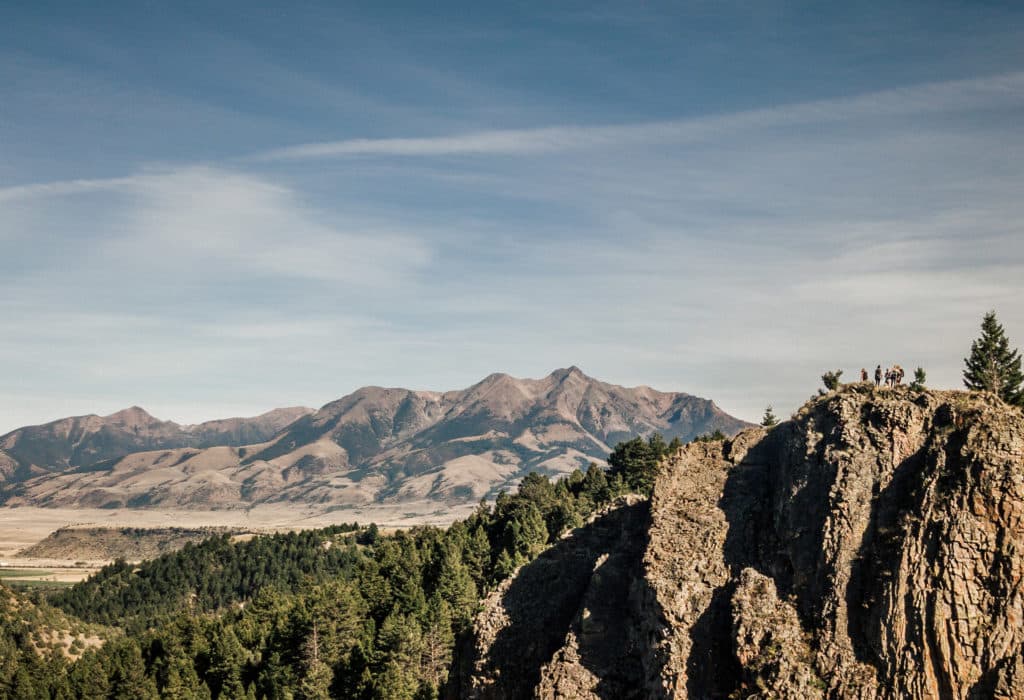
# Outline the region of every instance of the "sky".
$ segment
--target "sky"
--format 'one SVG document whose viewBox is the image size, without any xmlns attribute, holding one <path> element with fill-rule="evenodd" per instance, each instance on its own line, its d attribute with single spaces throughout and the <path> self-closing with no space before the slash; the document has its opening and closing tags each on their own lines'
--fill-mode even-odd
<svg viewBox="0 0 1024 700">
<path fill-rule="evenodd" d="M 1016 346 L 1024 340 L 1024 5 L 1012 2 L 527 2 L 80 2 L 0 1 L 0 430 L 139 404 L 158 417 L 189 423 L 297 404 L 317 407 L 366 384 L 440 390 L 466 387 L 495 371 L 533 378 L 573 364 L 603 381 L 704 395 L 738 417 L 757 421 L 768 403 L 785 417 L 816 391 L 823 371 L 841 367 L 847 379 L 878 364 L 926 368 L 930 386 L 958 388 L 963 361 L 984 313 L 993 308 Z"/>
</svg>

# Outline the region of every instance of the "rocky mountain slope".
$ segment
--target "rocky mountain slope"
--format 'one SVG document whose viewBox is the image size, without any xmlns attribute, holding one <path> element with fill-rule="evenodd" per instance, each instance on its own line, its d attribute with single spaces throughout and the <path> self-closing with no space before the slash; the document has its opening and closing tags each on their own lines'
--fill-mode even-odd
<svg viewBox="0 0 1024 700">
<path fill-rule="evenodd" d="M 531 469 L 557 475 L 605 458 L 618 441 L 659 431 L 669 439 L 678 436 L 685 440 L 716 429 L 731 434 L 748 425 L 722 412 L 711 401 L 680 393 L 659 392 L 647 387 L 627 388 L 599 382 L 572 366 L 535 381 L 497 373 L 462 391 L 432 392 L 366 387 L 298 419 L 270 440 L 239 447 L 226 444 L 210 448 L 165 446 L 53 475 L 37 476 L 6 490 L 7 504 L 108 507 L 143 506 L 234 507 L 257 503 L 300 502 L 329 506 L 430 499 L 451 503 L 477 499 L 513 483 Z"/>
<path fill-rule="evenodd" d="M 578 531 L 528 566 L 486 602 L 471 639 L 459 650 L 449 697 L 700 698 L 1022 698 L 1024 690 L 1024 415 L 999 401 L 976 393 L 884 390 L 855 383 L 809 403 L 793 419 L 769 431 L 753 428 L 724 443 L 690 443 L 668 461 L 645 513 L 636 505 L 620 508 Z M 570 571 L 561 595 L 550 595 L 549 571 Z M 630 681 L 624 684 L 616 659 L 629 659 Z"/>
<path fill-rule="evenodd" d="M 256 417 L 215 420 L 195 425 L 183 425 L 155 418 L 139 407 L 135 406 L 107 416 L 90 415 L 66 418 L 41 425 L 20 428 L 0 437 L 0 482 L 18 482 L 39 475 L 86 467 L 139 451 L 249 444 L 270 439 L 301 416 L 311 413 L 312 409 L 297 407 L 276 409 Z"/>
</svg>

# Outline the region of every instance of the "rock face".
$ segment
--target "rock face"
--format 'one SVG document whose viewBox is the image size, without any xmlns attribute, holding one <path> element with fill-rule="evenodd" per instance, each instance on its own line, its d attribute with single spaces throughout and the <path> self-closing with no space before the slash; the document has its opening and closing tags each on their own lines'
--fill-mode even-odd
<svg viewBox="0 0 1024 700">
<path fill-rule="evenodd" d="M 993 398 L 960 392 L 912 392 L 906 388 L 884 391 L 856 383 L 808 403 L 793 419 L 768 431 L 752 428 L 723 443 L 690 443 L 669 460 L 654 489 L 641 559 L 629 587 L 614 589 L 627 644 L 620 653 L 636 658 L 637 695 L 654 698 L 1022 698 L 1024 690 L 1024 415 Z M 618 697 L 581 673 L 561 685 L 536 682 L 503 697 Z M 587 658 L 575 650 L 572 625 L 564 626 L 567 642 L 544 659 L 545 668 L 564 659 Z M 470 679 L 479 687 L 509 680 L 481 673 L 479 663 Z M 498 669 L 494 648 L 478 648 L 476 654 Z M 504 603 L 490 599 L 481 619 Z"/>
<path fill-rule="evenodd" d="M 465 643 L 445 695 L 450 698 L 494 699 L 532 697 L 535 691 L 542 697 L 578 697 L 641 698 L 639 646 L 630 625 L 621 624 L 630 616 L 632 579 L 640 564 L 649 504 L 636 500 L 624 500 L 609 512 L 597 516 L 524 567 L 489 596 L 476 623 L 476 635 Z"/>
<path fill-rule="evenodd" d="M 145 414 L 121 417 L 75 419 L 12 433 L 0 442 L 31 471 L 0 495 L 11 505 L 115 507 L 129 506 L 240 507 L 261 503 L 295 502 L 323 506 L 356 506 L 379 502 L 439 501 L 445 503 L 474 502 L 514 483 L 531 470 L 558 475 L 604 460 L 618 441 L 659 431 L 668 439 L 721 430 L 730 435 L 748 425 L 722 412 L 712 401 L 680 393 L 659 392 L 647 387 L 627 388 L 600 382 L 571 367 L 534 381 L 496 373 L 467 389 L 443 393 L 366 387 L 298 418 L 270 435 L 253 435 L 252 444 L 236 442 L 244 436 L 217 423 L 190 428 L 191 442 L 182 442 L 178 425 L 161 423 Z M 106 422 L 81 438 L 80 422 Z M 219 442 L 198 443 L 206 432 L 219 437 Z M 0 475 L 5 464 L 0 454 Z"/>
</svg>

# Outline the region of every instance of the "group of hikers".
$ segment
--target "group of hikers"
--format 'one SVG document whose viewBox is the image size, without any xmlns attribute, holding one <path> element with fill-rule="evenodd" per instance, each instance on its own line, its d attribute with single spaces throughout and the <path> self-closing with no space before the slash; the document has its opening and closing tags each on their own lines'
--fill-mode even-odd
<svg viewBox="0 0 1024 700">
<path fill-rule="evenodd" d="M 890 368 L 886 369 L 884 373 L 885 386 L 893 388 L 902 383 L 905 375 L 904 369 L 899 364 L 895 364 Z M 880 386 L 883 378 L 883 370 L 879 364 L 874 371 L 874 382 L 876 387 Z M 868 371 L 863 367 L 861 370 L 861 382 L 869 382 Z"/>
<path fill-rule="evenodd" d="M 903 383 L 903 375 L 905 374 L 902 367 L 898 364 L 894 364 L 885 371 L 886 386 L 894 388 Z M 882 386 L 882 364 L 874 368 L 874 386 Z M 867 382 L 867 369 L 860 367 L 860 382 Z"/>
</svg>

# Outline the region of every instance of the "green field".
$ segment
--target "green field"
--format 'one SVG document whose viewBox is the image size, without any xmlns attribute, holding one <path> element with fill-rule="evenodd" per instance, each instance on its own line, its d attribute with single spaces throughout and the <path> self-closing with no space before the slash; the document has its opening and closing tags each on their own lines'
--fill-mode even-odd
<svg viewBox="0 0 1024 700">
<path fill-rule="evenodd" d="M 62 589 L 74 586 L 76 582 L 70 581 L 59 581 L 26 579 L 13 579 L 9 580 L 5 579 L 4 583 L 12 589 L 22 590 L 35 589 Z"/>
<path fill-rule="evenodd" d="M 37 578 L 52 575 L 53 571 L 42 569 L 12 569 L 0 568 L 0 579 L 17 578 Z"/>
</svg>

